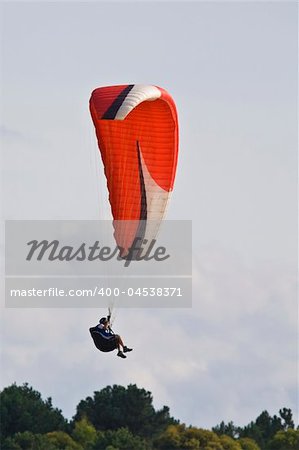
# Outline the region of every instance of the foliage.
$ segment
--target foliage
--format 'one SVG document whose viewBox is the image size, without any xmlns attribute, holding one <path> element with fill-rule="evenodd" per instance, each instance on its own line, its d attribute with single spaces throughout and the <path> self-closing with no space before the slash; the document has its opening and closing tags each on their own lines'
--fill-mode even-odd
<svg viewBox="0 0 299 450">
<path fill-rule="evenodd" d="M 284 408 L 279 410 L 279 413 L 283 421 L 282 425 L 284 430 L 292 429 L 295 427 L 294 422 L 292 417 L 292 413 L 291 409 Z"/>
<path fill-rule="evenodd" d="M 153 447 L 158 450 L 207 450 L 222 450 L 226 447 L 222 446 L 220 438 L 212 431 L 200 429 L 195 427 L 187 427 L 183 424 L 179 424 L 175 425 L 170 425 L 156 440 Z M 232 450 L 240 450 L 240 447 L 236 449 L 232 447 Z"/>
<path fill-rule="evenodd" d="M 298 429 L 296 430 L 288 427 L 286 431 L 278 431 L 270 442 L 268 446 L 269 450 L 298 450 L 299 448 L 299 431 Z"/>
<path fill-rule="evenodd" d="M 254 440 L 250 438 L 240 438 L 238 441 L 240 445 L 242 450 L 260 450 L 260 448 Z"/>
<path fill-rule="evenodd" d="M 220 424 L 212 428 L 212 431 L 216 433 L 218 435 L 225 435 L 229 436 L 233 438 L 237 437 L 239 432 L 238 427 L 235 426 L 232 421 L 227 424 L 223 423 L 225 422 L 223 420 Z"/>
<path fill-rule="evenodd" d="M 36 434 L 26 431 L 22 433 L 17 433 L 12 437 L 6 439 L 3 446 L 3 450 L 86 450 L 84 445 L 83 447 L 77 443 L 66 433 L 61 431 L 53 432 L 48 433 L 43 435 L 41 434 Z"/>
<path fill-rule="evenodd" d="M 221 437 L 220 435 L 220 440 L 223 450 L 242 450 L 242 448 L 239 442 L 235 440 L 231 437 L 230 436 L 222 435 Z"/>
<path fill-rule="evenodd" d="M 67 422 L 59 409 L 53 408 L 51 398 L 43 400 L 40 393 L 25 384 L 19 387 L 14 384 L 0 392 L 1 434 L 1 450 L 8 450 L 295 450 L 299 449 L 299 429 L 295 430 L 292 412 L 289 408 L 281 408 L 278 415 L 272 416 L 265 410 L 256 419 L 243 428 L 235 426 L 233 422 L 226 424 L 222 422 L 210 431 L 180 423 L 170 416 L 169 408 L 165 406 L 160 410 L 155 411 L 151 393 L 134 385 L 130 385 L 126 388 L 118 385 L 110 386 L 95 392 L 93 397 L 88 397 L 79 403 L 76 414 L 71 423 Z"/>
<path fill-rule="evenodd" d="M 77 412 L 74 418 L 75 422 L 85 416 L 93 426 L 98 430 L 116 430 L 120 428 L 127 428 L 131 433 L 145 437 L 151 437 L 165 429 L 167 425 L 174 422 L 169 413 L 169 408 L 165 406 L 160 410 L 156 412 L 152 404 L 152 396 L 150 392 L 140 389 L 135 385 L 130 385 L 126 388 L 115 384 L 113 387 L 109 386 L 99 391 L 94 392 L 93 398 L 89 397 L 81 401 L 77 407 Z"/>
<path fill-rule="evenodd" d="M 84 446 L 84 450 L 88 450 L 93 449 L 95 443 L 97 439 L 97 432 L 93 425 L 88 421 L 86 417 L 81 417 L 83 418 L 78 421 L 74 423 L 74 429 L 72 433 L 74 440 Z"/>
<path fill-rule="evenodd" d="M 121 428 L 117 430 L 109 430 L 104 432 L 100 432 L 93 448 L 95 450 L 146 450 L 150 448 L 144 439 L 138 436 L 134 436 L 127 428 Z"/>
<path fill-rule="evenodd" d="M 43 401 L 40 393 L 34 390 L 26 383 L 21 386 L 14 384 L 3 389 L 0 394 L 0 421 L 1 425 L 0 444 L 8 437 L 17 433 L 21 433 L 27 431 L 37 434 L 43 434 L 50 431 L 67 429 L 67 422 L 64 418 L 60 410 L 53 408 L 51 397 Z"/>
<path fill-rule="evenodd" d="M 71 436 L 64 432 L 60 431 L 55 431 L 53 432 L 47 433 L 47 437 L 50 444 L 54 445 L 56 449 L 63 450 L 87 450 L 83 447 L 78 443 L 73 440 Z"/>
<path fill-rule="evenodd" d="M 257 418 L 255 421 L 246 426 L 243 429 L 239 428 L 239 433 L 240 437 L 248 437 L 254 439 L 259 446 L 263 450 L 267 450 L 268 442 L 272 440 L 278 431 L 284 431 L 290 429 L 294 427 L 294 423 L 292 417 L 292 413 L 290 409 L 284 408 L 279 411 L 279 416 L 274 415 L 272 418 L 267 411 L 263 411 Z"/>
<path fill-rule="evenodd" d="M 240 438 L 240 441 L 245 448 L 247 450 L 246 446 L 251 450 L 257 448 L 263 450 L 268 450 L 269 443 L 279 431 L 284 431 L 295 428 L 291 409 L 284 408 L 279 410 L 279 416 L 275 415 L 272 418 L 267 411 L 263 411 L 257 418 L 257 419 L 246 426 L 242 428 L 234 425 L 232 421 L 227 424 L 223 422 L 211 429 L 217 434 L 221 435 L 223 434 L 235 438 Z M 246 441 L 245 438 L 252 439 Z"/>
<path fill-rule="evenodd" d="M 50 442 L 49 441 L 46 435 L 36 434 L 26 431 L 22 433 L 17 433 L 12 437 L 7 438 L 4 442 L 1 448 L 3 450 L 60 450 L 60 448 Z"/>
</svg>

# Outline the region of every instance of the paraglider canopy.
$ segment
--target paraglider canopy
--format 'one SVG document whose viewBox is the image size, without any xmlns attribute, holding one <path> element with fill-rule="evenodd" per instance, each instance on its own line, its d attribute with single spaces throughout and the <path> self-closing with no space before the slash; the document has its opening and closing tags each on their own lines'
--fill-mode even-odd
<svg viewBox="0 0 299 450">
<path fill-rule="evenodd" d="M 140 230 L 140 221 L 146 222 L 155 221 L 155 226 L 151 227 L 146 223 L 142 228 L 142 238 L 150 241 L 157 232 L 160 223 L 163 217 L 169 196 L 173 188 L 177 163 L 178 147 L 178 124 L 176 108 L 173 100 L 169 94 L 162 88 L 150 85 L 132 85 L 105 86 L 94 90 L 90 99 L 90 110 L 95 129 L 102 158 L 109 192 L 109 199 L 114 220 L 115 238 L 117 243 L 123 250 L 123 255 L 128 254 L 130 248 Z"/>
</svg>

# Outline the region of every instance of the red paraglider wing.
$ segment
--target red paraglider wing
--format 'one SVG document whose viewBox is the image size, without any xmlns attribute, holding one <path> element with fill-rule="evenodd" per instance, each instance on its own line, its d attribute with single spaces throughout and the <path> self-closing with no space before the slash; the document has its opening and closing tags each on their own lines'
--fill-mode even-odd
<svg viewBox="0 0 299 450">
<path fill-rule="evenodd" d="M 178 124 L 176 108 L 171 96 L 163 89 L 155 86 L 133 85 L 122 85 L 99 88 L 93 91 L 90 101 L 90 109 L 104 166 L 113 218 L 117 221 L 129 221 L 115 227 L 115 237 L 119 246 L 128 249 L 133 242 L 140 220 L 148 221 L 153 220 L 158 222 L 162 220 L 170 193 L 173 188 L 177 162 L 178 148 Z"/>
</svg>

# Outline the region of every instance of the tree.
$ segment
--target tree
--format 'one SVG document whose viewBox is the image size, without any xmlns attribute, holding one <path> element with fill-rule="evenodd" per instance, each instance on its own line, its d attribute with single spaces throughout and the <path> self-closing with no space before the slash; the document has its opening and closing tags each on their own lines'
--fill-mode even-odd
<svg viewBox="0 0 299 450">
<path fill-rule="evenodd" d="M 222 435 L 226 435 L 231 437 L 234 438 L 238 436 L 238 429 L 234 424 L 232 421 L 227 424 L 223 423 L 225 422 L 223 420 L 220 424 L 215 427 L 212 428 L 212 431 L 216 433 L 216 434 L 220 436 Z"/>
<path fill-rule="evenodd" d="M 243 450 L 260 450 L 260 448 L 254 440 L 249 438 L 240 438 L 238 441 L 242 449 Z"/>
<path fill-rule="evenodd" d="M 16 433 L 21 433 L 27 431 L 42 434 L 55 430 L 66 430 L 67 426 L 67 422 L 64 418 L 60 410 L 53 408 L 51 398 L 42 401 L 40 393 L 34 390 L 26 383 L 21 386 L 14 384 L 4 389 L 0 394 L 0 419 L 1 425 L 0 444 L 4 442 L 5 438 L 12 436 Z"/>
<path fill-rule="evenodd" d="M 55 448 L 59 449 L 60 450 L 85 450 L 85 447 L 82 446 L 78 443 L 74 441 L 70 435 L 64 432 L 60 431 L 53 431 L 46 434 L 49 443 L 55 446 Z"/>
<path fill-rule="evenodd" d="M 74 423 L 74 429 L 72 435 L 75 441 L 81 444 L 84 448 L 84 450 L 87 450 L 92 449 L 96 441 L 97 437 L 97 432 L 93 425 L 88 421 L 86 417 L 84 417 L 80 420 Z"/>
<path fill-rule="evenodd" d="M 222 447 L 223 450 L 242 450 L 242 448 L 239 442 L 235 440 L 231 437 L 226 435 L 222 435 L 221 437 L 220 435 L 220 440 Z"/>
<path fill-rule="evenodd" d="M 116 430 L 120 428 L 126 428 L 135 435 L 139 435 L 143 437 L 152 437 L 157 434 L 169 424 L 176 422 L 169 416 L 169 410 L 166 406 L 161 410 L 156 412 L 152 404 L 152 396 L 150 392 L 140 389 L 135 385 L 130 385 L 126 388 L 115 384 L 113 387 L 109 386 L 99 391 L 94 392 L 93 398 L 89 397 L 79 403 L 74 420 L 77 421 L 84 417 L 98 430 Z"/>
<path fill-rule="evenodd" d="M 179 424 L 181 425 L 172 425 L 168 426 L 166 430 L 155 440 L 155 448 L 158 450 L 171 450 L 180 448 L 181 444 L 181 434 L 185 429 L 185 425 L 183 424 Z"/>
<path fill-rule="evenodd" d="M 269 450 L 298 450 L 299 446 L 299 430 L 294 430 L 293 428 L 289 428 L 285 431 L 278 431 L 270 442 L 268 446 Z"/>
<path fill-rule="evenodd" d="M 219 437 L 214 432 L 193 427 L 186 427 L 185 424 L 169 425 L 166 430 L 155 440 L 154 445 L 155 450 L 223 450 L 224 448 Z M 233 448 L 232 446 L 232 450 L 241 450 L 241 447 Z"/>
<path fill-rule="evenodd" d="M 60 450 L 60 447 L 53 444 L 49 441 L 46 435 L 34 434 L 28 431 L 21 433 L 16 433 L 13 437 L 9 437 L 5 440 L 1 449 L 4 450 Z"/>
<path fill-rule="evenodd" d="M 149 448 L 145 440 L 138 436 L 134 436 L 127 428 L 119 428 L 121 429 L 111 431 L 111 430 L 99 433 L 98 438 L 94 445 L 93 449 L 96 450 L 148 450 Z"/>
<path fill-rule="evenodd" d="M 292 413 L 291 409 L 285 408 L 281 409 L 280 408 L 279 413 L 280 415 L 283 420 L 283 429 L 286 430 L 290 429 L 294 429 L 295 425 L 292 417 Z"/>
<path fill-rule="evenodd" d="M 271 417 L 267 411 L 263 411 L 257 418 L 255 424 L 257 428 L 261 431 L 262 441 L 264 445 L 272 435 L 272 421 Z M 275 430 L 277 427 L 277 419 L 275 416 Z"/>
<path fill-rule="evenodd" d="M 273 439 L 277 432 L 295 428 L 294 427 L 294 423 L 292 419 L 292 410 L 284 408 L 279 411 L 279 416 L 275 415 L 272 418 L 267 411 L 263 411 L 257 418 L 255 422 L 252 422 L 248 425 L 243 428 L 239 428 L 239 434 L 240 438 L 248 437 L 253 439 L 260 446 L 261 450 L 267 450 L 269 442 Z"/>
</svg>

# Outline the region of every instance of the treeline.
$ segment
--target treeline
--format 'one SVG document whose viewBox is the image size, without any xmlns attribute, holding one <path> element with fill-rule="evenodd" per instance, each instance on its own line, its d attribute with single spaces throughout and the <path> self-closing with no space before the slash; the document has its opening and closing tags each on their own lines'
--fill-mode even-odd
<svg viewBox="0 0 299 450">
<path fill-rule="evenodd" d="M 231 422 L 227 424 L 223 422 L 213 428 L 212 431 L 182 424 L 171 416 L 167 405 L 159 410 L 155 410 L 151 393 L 131 384 L 127 388 L 118 385 L 110 386 L 94 393 L 93 397 L 88 397 L 77 405 L 75 417 L 70 421 L 66 420 L 60 410 L 53 407 L 51 398 L 43 400 L 40 394 L 27 384 L 20 386 L 14 384 L 0 391 L 0 449 L 5 450 L 200 450 L 299 450 L 299 430 L 295 428 L 291 410 L 286 408 L 280 409 L 279 415 L 271 417 L 266 410 L 254 421 L 244 427 L 237 427 Z"/>
</svg>

